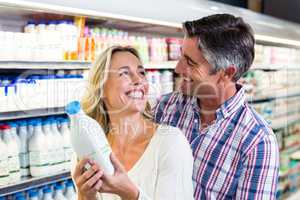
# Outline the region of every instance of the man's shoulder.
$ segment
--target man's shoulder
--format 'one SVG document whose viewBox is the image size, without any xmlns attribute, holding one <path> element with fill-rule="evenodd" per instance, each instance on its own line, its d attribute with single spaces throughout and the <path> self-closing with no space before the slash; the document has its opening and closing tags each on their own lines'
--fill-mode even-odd
<svg viewBox="0 0 300 200">
<path fill-rule="evenodd" d="M 273 145 L 277 146 L 276 136 L 275 135 L 272 129 L 267 121 L 249 105 L 247 105 L 245 109 L 246 109 L 246 115 L 243 126 L 242 126 L 245 131 L 244 134 L 243 138 L 244 150 L 245 152 L 249 152 L 253 149 L 257 147 L 258 145 L 262 145 L 262 146 L 268 143 L 269 145 Z"/>
</svg>

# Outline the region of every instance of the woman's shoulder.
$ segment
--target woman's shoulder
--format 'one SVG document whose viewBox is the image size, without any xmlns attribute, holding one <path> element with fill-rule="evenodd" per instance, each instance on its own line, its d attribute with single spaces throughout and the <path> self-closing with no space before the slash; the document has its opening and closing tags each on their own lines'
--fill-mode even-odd
<svg viewBox="0 0 300 200">
<path fill-rule="evenodd" d="M 190 149 L 190 146 L 186 138 L 183 133 L 179 128 L 170 126 L 165 124 L 160 124 L 162 125 L 159 125 L 155 134 L 159 141 L 160 141 L 161 149 L 167 149 L 165 150 L 176 148 L 186 148 Z"/>
</svg>

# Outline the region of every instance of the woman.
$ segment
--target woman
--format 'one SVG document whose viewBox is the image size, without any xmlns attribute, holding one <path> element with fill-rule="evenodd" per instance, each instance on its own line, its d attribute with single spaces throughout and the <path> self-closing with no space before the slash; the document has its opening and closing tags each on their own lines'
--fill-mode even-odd
<svg viewBox="0 0 300 200">
<path fill-rule="evenodd" d="M 133 200 L 137 199 L 174 200 L 188 200 L 193 199 L 192 175 L 193 159 L 190 147 L 186 139 L 179 129 L 163 125 L 158 125 L 153 122 L 149 114 L 150 107 L 147 102 L 148 86 L 143 66 L 136 50 L 129 47 L 114 46 L 108 49 L 98 58 L 90 72 L 89 87 L 82 101 L 82 106 L 85 112 L 91 117 L 97 120 L 104 129 L 113 152 L 111 159 L 115 169 L 114 175 L 105 174 L 101 168 L 91 160 L 85 159 L 78 161 L 72 174 L 78 193 L 78 199 L 83 200 L 92 200 L 96 199 L 107 200 L 128 199 Z M 92 167 L 87 170 L 84 167 L 88 162 Z"/>
</svg>

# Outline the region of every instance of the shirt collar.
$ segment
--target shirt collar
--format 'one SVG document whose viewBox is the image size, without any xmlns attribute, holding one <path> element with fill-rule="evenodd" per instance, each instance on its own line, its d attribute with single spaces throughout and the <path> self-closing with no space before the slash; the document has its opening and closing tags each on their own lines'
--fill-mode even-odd
<svg viewBox="0 0 300 200">
<path fill-rule="evenodd" d="M 217 120 L 221 118 L 226 118 L 236 112 L 240 107 L 244 106 L 246 100 L 244 88 L 240 84 L 236 84 L 236 88 L 237 90 L 236 94 L 224 102 L 219 109 L 216 110 Z"/>
<path fill-rule="evenodd" d="M 217 121 L 218 120 L 222 118 L 226 118 L 235 112 L 242 106 L 243 106 L 246 100 L 245 93 L 245 91 L 242 85 L 238 84 L 236 84 L 236 88 L 237 90 L 236 94 L 224 102 L 216 112 L 217 117 Z M 200 114 L 200 108 L 197 101 L 197 97 L 191 97 L 191 103 L 193 108 L 195 112 L 199 112 Z"/>
</svg>

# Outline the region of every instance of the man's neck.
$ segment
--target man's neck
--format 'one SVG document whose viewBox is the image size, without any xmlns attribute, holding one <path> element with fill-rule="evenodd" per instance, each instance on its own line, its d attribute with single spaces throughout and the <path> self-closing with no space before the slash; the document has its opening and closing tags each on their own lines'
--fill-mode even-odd
<svg viewBox="0 0 300 200">
<path fill-rule="evenodd" d="M 201 109 L 200 108 L 200 112 L 201 120 L 202 124 L 211 124 L 215 119 L 216 121 L 216 112 L 221 106 L 223 104 L 229 99 L 235 95 L 237 91 L 235 84 L 233 84 L 229 86 L 218 90 L 218 94 L 210 98 L 202 98 L 204 99 L 199 98 L 198 100 L 198 104 Z"/>
</svg>

